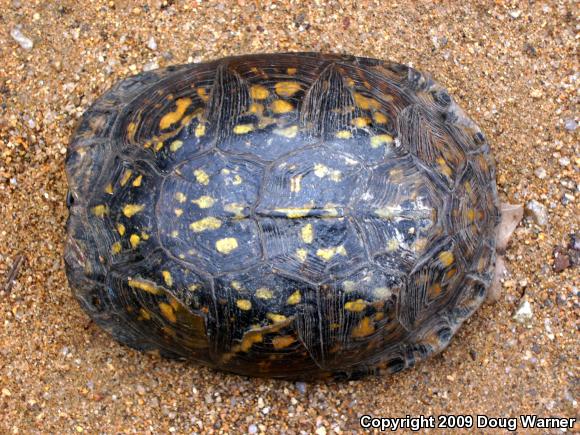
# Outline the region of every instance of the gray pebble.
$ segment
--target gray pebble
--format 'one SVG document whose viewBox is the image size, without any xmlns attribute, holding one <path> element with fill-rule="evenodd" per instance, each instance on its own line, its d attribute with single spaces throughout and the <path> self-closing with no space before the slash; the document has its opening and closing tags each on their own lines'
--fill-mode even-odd
<svg viewBox="0 0 580 435">
<path fill-rule="evenodd" d="M 258 431 L 258 429 L 256 425 L 254 424 L 250 424 L 248 428 L 248 433 L 251 434 L 256 434 Z"/>
<path fill-rule="evenodd" d="M 575 131 L 577 127 L 577 123 L 575 119 L 569 119 L 565 120 L 565 126 L 566 130 L 571 131 L 571 132 Z"/>
<path fill-rule="evenodd" d="M 526 204 L 525 209 L 526 215 L 531 217 L 536 224 L 540 226 L 544 226 L 548 224 L 548 214 L 547 210 L 545 206 L 539 202 L 535 200 L 531 200 Z"/>
</svg>

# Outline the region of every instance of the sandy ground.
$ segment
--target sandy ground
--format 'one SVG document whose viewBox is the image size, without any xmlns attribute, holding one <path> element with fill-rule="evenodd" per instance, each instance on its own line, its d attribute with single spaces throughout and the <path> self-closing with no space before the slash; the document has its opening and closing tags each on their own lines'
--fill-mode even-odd
<svg viewBox="0 0 580 435">
<path fill-rule="evenodd" d="M 58 2 L 0 0 L 0 277 L 17 271 L 11 288 L 0 281 L 0 433 L 138 432 L 215 433 L 335 433 L 359 431 L 358 416 L 368 414 L 384 417 L 453 414 L 486 415 L 501 417 L 530 414 L 578 417 L 579 283 L 571 234 L 578 236 L 579 165 L 578 104 L 578 18 L 573 1 L 487 2 L 399 2 L 373 1 L 301 3 L 297 1 L 263 2 L 240 0 L 229 4 L 224 1 Z M 69 293 L 62 261 L 66 184 L 63 167 L 65 150 L 75 122 L 93 100 L 119 79 L 147 68 L 207 60 L 232 54 L 296 50 L 334 51 L 390 59 L 409 64 L 434 75 L 488 134 L 497 160 L 501 199 L 524 204 L 534 200 L 533 213 L 517 228 L 506 258 L 510 274 L 504 281 L 500 302 L 484 306 L 461 330 L 444 353 L 400 375 L 346 383 L 308 384 L 242 378 L 142 354 L 118 345 L 92 323 Z M 530 303 L 532 314 L 527 327 L 512 318 L 523 300 Z M 18 25 L 33 46 L 14 32 Z"/>
</svg>

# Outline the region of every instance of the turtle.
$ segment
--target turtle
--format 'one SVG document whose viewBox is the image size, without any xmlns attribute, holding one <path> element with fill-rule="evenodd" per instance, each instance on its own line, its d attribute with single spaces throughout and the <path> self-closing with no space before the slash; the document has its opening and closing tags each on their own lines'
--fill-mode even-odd
<svg viewBox="0 0 580 435">
<path fill-rule="evenodd" d="M 412 67 L 390 61 L 339 54 L 309 53 L 278 53 L 243 55 L 143 72 L 118 82 L 91 105 L 81 118 L 68 146 L 66 159 L 68 222 L 64 256 L 68 280 L 74 296 L 93 321 L 125 346 L 171 358 L 190 361 L 239 375 L 288 379 L 357 379 L 370 374 L 397 373 L 444 349 L 461 324 L 474 313 L 491 291 L 496 262 L 506 242 L 496 242 L 501 214 L 490 145 L 481 129 L 464 113 L 442 85 Z"/>
</svg>

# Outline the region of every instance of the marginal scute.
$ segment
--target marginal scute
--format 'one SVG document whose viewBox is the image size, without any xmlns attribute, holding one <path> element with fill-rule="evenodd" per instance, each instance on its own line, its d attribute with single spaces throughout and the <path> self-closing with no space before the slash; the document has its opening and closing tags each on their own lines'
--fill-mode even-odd
<svg viewBox="0 0 580 435">
<path fill-rule="evenodd" d="M 66 272 L 76 297 L 92 319 L 124 344 L 170 357 L 189 359 L 239 374 L 295 379 L 329 378 L 350 379 L 373 373 L 398 372 L 445 348 L 455 331 L 482 303 L 494 278 L 496 228 L 499 216 L 494 164 L 486 138 L 446 91 L 427 75 L 401 64 L 352 56 L 310 53 L 241 56 L 143 73 L 119 82 L 92 105 L 80 120 L 67 152 L 66 170 L 69 183 L 67 236 L 65 254 Z"/>
</svg>

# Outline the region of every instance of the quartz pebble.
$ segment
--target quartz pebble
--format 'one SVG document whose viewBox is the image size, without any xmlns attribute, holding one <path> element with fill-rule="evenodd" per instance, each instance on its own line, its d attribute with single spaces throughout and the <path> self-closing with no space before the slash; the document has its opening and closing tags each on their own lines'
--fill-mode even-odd
<svg viewBox="0 0 580 435">
<path fill-rule="evenodd" d="M 33 41 L 22 33 L 21 29 L 18 25 L 11 30 L 10 34 L 13 39 L 25 50 L 29 50 L 33 48 Z"/>
<path fill-rule="evenodd" d="M 525 298 L 520 304 L 513 317 L 515 321 L 528 327 L 531 321 L 533 316 L 531 304 Z"/>
</svg>

